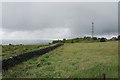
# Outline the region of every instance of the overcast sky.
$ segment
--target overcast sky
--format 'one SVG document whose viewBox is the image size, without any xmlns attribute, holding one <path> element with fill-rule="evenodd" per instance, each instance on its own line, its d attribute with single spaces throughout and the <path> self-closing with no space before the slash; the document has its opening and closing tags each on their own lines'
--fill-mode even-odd
<svg viewBox="0 0 120 80">
<path fill-rule="evenodd" d="M 87 2 L 62 2 L 45 2 L 47 3 L 39 2 L 35 2 L 37 3 L 31 2 L 4 2 L 2 5 L 2 31 L 0 34 L 2 34 L 2 39 L 11 40 L 36 40 L 51 40 L 56 39 L 71 38 L 87 36 L 91 36 L 91 31 L 92 21 L 94 21 L 95 25 L 94 24 L 95 30 L 95 36 L 101 37 L 105 37 L 109 38 L 118 34 L 118 3 L 112 2 Z"/>
</svg>

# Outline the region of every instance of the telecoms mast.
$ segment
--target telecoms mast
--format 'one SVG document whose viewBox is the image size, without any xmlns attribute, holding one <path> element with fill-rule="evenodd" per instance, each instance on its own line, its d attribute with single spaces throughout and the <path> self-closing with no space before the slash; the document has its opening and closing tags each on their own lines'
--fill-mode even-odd
<svg viewBox="0 0 120 80">
<path fill-rule="evenodd" d="M 94 22 L 92 22 L 92 39 L 94 36 Z"/>
</svg>

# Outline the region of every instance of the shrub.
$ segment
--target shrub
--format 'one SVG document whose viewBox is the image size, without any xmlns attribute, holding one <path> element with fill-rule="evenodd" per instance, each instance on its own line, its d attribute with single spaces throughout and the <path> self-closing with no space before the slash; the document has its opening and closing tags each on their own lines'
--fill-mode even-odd
<svg viewBox="0 0 120 80">
<path fill-rule="evenodd" d="M 67 40 L 65 39 L 64 37 L 63 41 Z"/>
<path fill-rule="evenodd" d="M 99 41 L 101 38 L 98 38 Z"/>
<path fill-rule="evenodd" d="M 8 45 L 13 45 L 11 43 Z"/>
<path fill-rule="evenodd" d="M 51 43 L 56 44 L 54 43 L 59 43 L 61 41 L 57 40 L 55 40 Z"/>
<path fill-rule="evenodd" d="M 64 40 L 61 42 L 65 43 L 66 39 L 62 39 Z"/>
<path fill-rule="evenodd" d="M 118 40 L 120 40 L 120 35 L 118 35 Z"/>
<path fill-rule="evenodd" d="M 74 43 L 73 39 L 72 41 L 71 39 L 71 43 Z"/>
<path fill-rule="evenodd" d="M 97 37 L 93 37 L 93 40 L 97 40 Z"/>
<path fill-rule="evenodd" d="M 100 42 L 106 42 L 106 38 L 102 38 L 101 37 Z"/>
</svg>

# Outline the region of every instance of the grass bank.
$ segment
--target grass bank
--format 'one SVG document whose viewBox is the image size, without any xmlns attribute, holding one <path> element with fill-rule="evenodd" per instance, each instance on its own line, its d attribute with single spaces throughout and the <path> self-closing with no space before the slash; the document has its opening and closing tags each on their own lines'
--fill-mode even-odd
<svg viewBox="0 0 120 80">
<path fill-rule="evenodd" d="M 36 50 L 50 46 L 52 45 L 2 45 L 2 54 L 0 56 L 3 58 L 7 58 L 14 55 L 20 54 L 26 52 L 28 52 Z"/>
<path fill-rule="evenodd" d="M 106 74 L 106 78 L 114 78 L 118 77 L 118 43 L 117 41 L 113 41 L 111 42 L 107 42 L 99 43 L 101 42 L 89 43 L 65 43 L 65 45 L 58 48 L 50 52 L 38 57 L 36 57 L 16 66 L 7 71 L 3 72 L 3 78 L 11 78 L 9 77 L 16 78 L 99 78 L 103 77 L 103 73 Z"/>
</svg>

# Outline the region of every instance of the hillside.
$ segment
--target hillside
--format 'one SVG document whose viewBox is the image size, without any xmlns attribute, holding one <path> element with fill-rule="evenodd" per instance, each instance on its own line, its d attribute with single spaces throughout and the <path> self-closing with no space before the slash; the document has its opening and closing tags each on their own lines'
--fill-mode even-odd
<svg viewBox="0 0 120 80">
<path fill-rule="evenodd" d="M 51 45 L 2 45 L 2 54 L 0 54 L 0 57 L 5 58 L 11 57 L 11 56 L 19 54 L 26 52 L 34 51 L 35 50 L 40 49 Z"/>
<path fill-rule="evenodd" d="M 114 78 L 118 77 L 118 42 L 116 41 L 109 41 L 111 42 L 107 42 L 99 43 L 101 42 L 89 43 L 65 43 L 65 45 L 58 48 L 50 52 L 38 57 L 36 57 L 21 64 L 17 65 L 11 69 L 7 71 L 3 72 L 3 78 L 7 78 L 11 77 L 18 78 L 55 78 L 96 78 L 103 77 L 104 72 L 105 73 L 107 78 Z"/>
<path fill-rule="evenodd" d="M 77 38 L 67 39 L 64 38 L 63 40 L 55 40 L 51 43 L 87 43 L 96 42 L 100 42 L 102 38 L 92 37 L 94 38 L 88 37 L 84 36 L 86 37 L 81 38 Z M 105 41 L 107 41 L 106 37 L 105 39 L 104 37 Z"/>
</svg>

